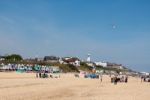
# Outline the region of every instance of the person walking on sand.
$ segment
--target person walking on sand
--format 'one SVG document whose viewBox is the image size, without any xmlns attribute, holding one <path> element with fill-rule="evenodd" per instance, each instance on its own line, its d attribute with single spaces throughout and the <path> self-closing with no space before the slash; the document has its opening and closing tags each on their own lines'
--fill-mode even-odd
<svg viewBox="0 0 150 100">
<path fill-rule="evenodd" d="M 116 75 L 114 78 L 114 85 L 117 85 L 118 79 Z"/>
<path fill-rule="evenodd" d="M 125 83 L 129 82 L 128 81 L 128 76 L 126 76 L 125 79 Z"/>
<path fill-rule="evenodd" d="M 141 82 L 143 82 L 144 77 L 142 75 L 141 78 Z"/>
<path fill-rule="evenodd" d="M 103 77 L 101 73 L 99 77 L 100 78 L 100 82 L 102 82 L 102 77 Z"/>
<path fill-rule="evenodd" d="M 38 78 L 38 72 L 36 72 L 36 78 Z"/>
<path fill-rule="evenodd" d="M 39 72 L 39 76 L 41 79 L 42 74 L 41 76 L 41 72 Z"/>
</svg>

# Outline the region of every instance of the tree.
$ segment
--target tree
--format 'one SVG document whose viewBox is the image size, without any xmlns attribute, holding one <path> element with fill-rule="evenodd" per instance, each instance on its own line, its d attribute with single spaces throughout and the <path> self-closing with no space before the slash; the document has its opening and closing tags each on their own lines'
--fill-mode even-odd
<svg viewBox="0 0 150 100">
<path fill-rule="evenodd" d="M 82 70 L 86 70 L 91 71 L 93 68 L 89 66 L 88 66 L 86 62 L 81 62 L 79 67 L 78 68 Z"/>
<path fill-rule="evenodd" d="M 21 61 L 22 60 L 22 56 L 17 54 L 13 54 L 5 56 L 5 60 L 10 61 Z"/>
<path fill-rule="evenodd" d="M 88 66 L 85 62 L 81 62 L 80 65 L 82 66 L 86 66 L 87 67 Z"/>
</svg>

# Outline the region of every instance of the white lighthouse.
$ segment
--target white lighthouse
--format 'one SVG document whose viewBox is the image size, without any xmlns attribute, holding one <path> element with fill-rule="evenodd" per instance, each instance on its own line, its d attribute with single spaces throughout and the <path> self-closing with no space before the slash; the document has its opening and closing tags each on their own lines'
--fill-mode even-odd
<svg viewBox="0 0 150 100">
<path fill-rule="evenodd" d="M 87 62 L 91 62 L 91 57 L 90 59 L 91 54 L 88 54 L 87 61 Z"/>
</svg>

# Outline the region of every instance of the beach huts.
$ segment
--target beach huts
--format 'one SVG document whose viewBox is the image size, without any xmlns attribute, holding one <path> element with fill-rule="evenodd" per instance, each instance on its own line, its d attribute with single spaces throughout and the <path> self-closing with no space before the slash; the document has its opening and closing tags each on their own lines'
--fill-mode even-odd
<svg viewBox="0 0 150 100">
<path fill-rule="evenodd" d="M 36 65 L 28 64 L 9 64 L 11 63 L 7 64 L 1 63 L 0 66 L 0 71 L 10 71 L 25 72 L 36 72 L 36 71 L 40 72 L 38 71 L 42 72 L 51 73 L 55 73 L 60 72 L 60 70 L 59 66 L 50 66 L 42 65 L 34 64 Z"/>
</svg>

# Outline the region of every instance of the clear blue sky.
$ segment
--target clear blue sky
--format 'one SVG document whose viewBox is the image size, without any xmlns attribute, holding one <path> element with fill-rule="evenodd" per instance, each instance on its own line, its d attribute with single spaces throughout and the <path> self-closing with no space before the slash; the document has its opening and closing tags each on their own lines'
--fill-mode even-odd
<svg viewBox="0 0 150 100">
<path fill-rule="evenodd" d="M 150 71 L 150 0 L 0 0 L 0 55 L 11 53 L 18 53 L 25 57 L 34 57 L 37 55 L 40 57 L 47 55 L 66 56 L 76 56 L 85 59 L 87 54 L 90 53 L 92 54 L 91 58 L 95 61 L 108 61 L 112 62 L 121 63 L 133 69 L 137 70 L 146 71 Z"/>
</svg>

